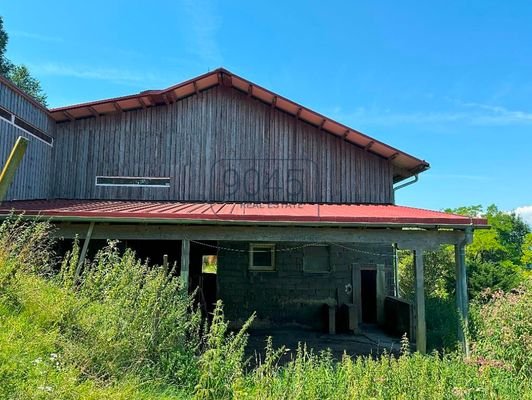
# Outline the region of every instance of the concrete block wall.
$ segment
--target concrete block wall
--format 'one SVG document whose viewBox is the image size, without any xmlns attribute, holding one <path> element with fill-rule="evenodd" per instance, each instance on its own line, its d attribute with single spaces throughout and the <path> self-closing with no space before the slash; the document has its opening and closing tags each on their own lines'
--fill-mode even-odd
<svg viewBox="0 0 532 400">
<path fill-rule="evenodd" d="M 218 297 L 224 302 L 226 317 L 231 321 L 233 326 L 239 326 L 255 311 L 257 316 L 253 326 L 258 328 L 285 325 L 295 325 L 313 329 L 323 329 L 323 304 L 335 304 L 352 303 L 352 296 L 345 293 L 345 285 L 352 285 L 351 268 L 352 263 L 369 264 L 384 264 L 392 277 L 393 251 L 391 244 L 375 245 L 348 243 L 337 245 L 331 244 L 329 249 L 331 269 L 329 273 L 311 273 L 303 271 L 304 244 L 295 242 L 276 243 L 275 264 L 275 271 L 267 272 L 249 271 L 249 243 L 237 242 L 220 242 L 219 246 L 225 249 L 218 252 Z M 393 287 L 388 287 L 387 292 L 393 291 Z M 369 253 L 385 254 L 381 256 Z"/>
</svg>

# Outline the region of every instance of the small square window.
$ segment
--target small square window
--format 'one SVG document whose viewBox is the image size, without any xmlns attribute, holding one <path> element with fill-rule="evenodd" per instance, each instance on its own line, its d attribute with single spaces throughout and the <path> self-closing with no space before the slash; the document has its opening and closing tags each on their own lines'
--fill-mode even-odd
<svg viewBox="0 0 532 400">
<path fill-rule="evenodd" d="M 275 269 L 274 263 L 275 245 L 273 244 L 264 244 L 250 244 L 249 259 L 249 269 L 256 271 L 274 271 Z"/>
<path fill-rule="evenodd" d="M 303 265 L 303 271 L 311 273 L 326 273 L 330 272 L 330 263 L 329 246 L 325 245 L 316 245 L 314 246 L 309 246 L 304 248 Z"/>
</svg>

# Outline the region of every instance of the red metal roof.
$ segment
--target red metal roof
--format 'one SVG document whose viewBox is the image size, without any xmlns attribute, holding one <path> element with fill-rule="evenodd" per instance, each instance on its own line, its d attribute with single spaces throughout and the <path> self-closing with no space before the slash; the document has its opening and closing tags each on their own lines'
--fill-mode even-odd
<svg viewBox="0 0 532 400">
<path fill-rule="evenodd" d="M 190 203 L 155 201 L 115 201 L 93 200 L 33 200 L 4 202 L 0 206 L 0 215 L 6 215 L 13 211 L 30 216 L 43 216 L 58 220 L 80 219 L 85 220 L 113 220 L 137 222 L 203 223 L 223 222 L 227 223 L 280 224 L 292 224 L 297 223 L 323 225 L 330 224 L 387 226 L 391 225 L 412 226 L 447 226 L 462 227 L 471 226 L 478 227 L 487 226 L 487 220 L 482 218 L 474 218 L 434 211 L 395 205 L 322 204 L 240 203 Z"/>
<path fill-rule="evenodd" d="M 299 104 L 243 78 L 223 68 L 219 68 L 168 88 L 159 90 L 149 90 L 130 95 L 50 109 L 49 113 L 55 121 L 62 122 L 146 108 L 159 105 L 170 104 L 189 96 L 219 85 L 231 87 L 248 94 L 251 97 L 259 100 L 317 127 L 321 130 L 337 136 L 370 152 L 387 159 L 396 167 L 396 182 L 426 170 L 430 167 L 427 162 L 388 145 Z"/>
</svg>

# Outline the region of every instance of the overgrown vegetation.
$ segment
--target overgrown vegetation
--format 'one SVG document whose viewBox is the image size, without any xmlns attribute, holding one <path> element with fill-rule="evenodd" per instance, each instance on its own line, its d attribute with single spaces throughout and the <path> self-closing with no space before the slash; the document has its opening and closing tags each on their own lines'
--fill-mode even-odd
<svg viewBox="0 0 532 400">
<path fill-rule="evenodd" d="M 121 254 L 112 242 L 84 267 L 78 279 L 75 275 L 78 262 L 77 247 L 56 267 L 49 234 L 51 228 L 46 222 L 24 222 L 12 218 L 0 226 L 0 398 L 19 399 L 144 399 L 230 399 L 338 399 L 369 398 L 381 399 L 414 398 L 432 399 L 463 398 L 531 398 L 530 352 L 531 332 L 530 310 L 532 306 L 529 282 L 518 291 L 486 297 L 474 307 L 474 357 L 465 361 L 459 353 L 425 356 L 410 353 L 405 340 L 402 357 L 383 356 L 379 359 L 362 358 L 334 361 L 329 353 L 315 354 L 301 344 L 293 361 L 282 366 L 277 363 L 284 349 L 273 349 L 269 341 L 265 361 L 252 369 L 246 362 L 244 350 L 247 340 L 246 329 L 253 319 L 238 333 L 229 332 L 220 302 L 217 306 L 210 326 L 204 325 L 192 300 L 183 289 L 181 281 L 163 268 L 150 268 L 136 259 L 131 250 Z"/>
<path fill-rule="evenodd" d="M 529 227 L 518 215 L 501 211 L 494 204 L 485 209 L 480 206 L 461 207 L 456 209 L 448 209 L 447 212 L 474 217 L 485 217 L 492 229 L 475 231 L 473 241 L 466 249 L 466 262 L 468 270 L 468 294 L 473 304 L 485 301 L 485 290 L 508 292 L 530 280 L 532 255 L 532 234 Z M 448 351 L 456 349 L 458 327 L 460 323 L 455 304 L 455 263 L 453 246 L 442 246 L 438 251 L 429 252 L 424 256 L 427 303 L 427 327 L 429 348 Z M 399 255 L 399 267 L 402 296 L 410 299 L 414 299 L 414 273 L 412 252 L 402 251 Z"/>
</svg>

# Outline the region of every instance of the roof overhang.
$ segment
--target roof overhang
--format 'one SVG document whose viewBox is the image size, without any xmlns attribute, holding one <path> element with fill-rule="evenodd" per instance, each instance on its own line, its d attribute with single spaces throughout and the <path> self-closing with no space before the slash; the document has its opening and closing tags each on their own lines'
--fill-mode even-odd
<svg viewBox="0 0 532 400">
<path fill-rule="evenodd" d="M 50 109 L 49 113 L 56 122 L 65 122 L 123 112 L 163 105 L 168 105 L 216 86 L 220 85 L 233 88 L 245 93 L 250 97 L 261 101 L 287 113 L 298 119 L 314 126 L 323 131 L 334 135 L 367 151 L 390 161 L 395 166 L 394 181 L 397 182 L 424 171 L 430 167 L 426 161 L 419 159 L 327 117 L 243 78 L 223 68 L 220 68 L 162 90 L 150 90 L 131 95 L 78 104 L 69 106 Z"/>
<path fill-rule="evenodd" d="M 482 218 L 473 218 L 435 211 L 392 205 L 330 204 L 232 203 L 191 203 L 152 201 L 55 200 L 47 201 L 19 201 L 5 202 L 0 205 L 0 215 L 5 217 L 11 214 L 22 214 L 27 218 L 43 218 L 61 222 L 106 222 L 110 223 L 216 225 L 291 226 L 388 228 L 401 229 L 455 229 L 464 230 L 474 228 L 488 228 L 487 220 Z"/>
</svg>

